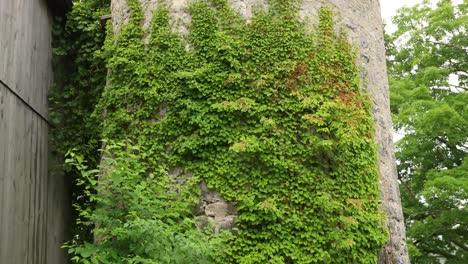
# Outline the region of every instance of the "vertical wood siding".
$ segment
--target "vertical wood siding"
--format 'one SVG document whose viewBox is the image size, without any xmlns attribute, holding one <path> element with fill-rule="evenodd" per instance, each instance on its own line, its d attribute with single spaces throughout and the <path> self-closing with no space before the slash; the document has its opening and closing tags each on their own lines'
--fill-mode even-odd
<svg viewBox="0 0 468 264">
<path fill-rule="evenodd" d="M 66 263 L 64 251 L 60 247 L 64 241 L 67 227 L 68 204 L 66 183 L 64 178 L 57 175 L 49 175 L 48 170 L 48 123 L 40 116 L 47 117 L 47 91 L 52 81 L 51 52 L 51 33 L 52 19 L 48 11 L 45 0 L 0 0 L 0 80 L 4 83 L 0 83 L 0 263 L 17 264 L 47 264 Z"/>
</svg>

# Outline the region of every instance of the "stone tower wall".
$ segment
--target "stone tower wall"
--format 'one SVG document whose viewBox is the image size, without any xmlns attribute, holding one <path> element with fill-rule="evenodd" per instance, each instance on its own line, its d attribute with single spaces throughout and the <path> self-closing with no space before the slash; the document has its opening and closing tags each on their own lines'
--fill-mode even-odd
<svg viewBox="0 0 468 264">
<path fill-rule="evenodd" d="M 303 0 L 300 11 L 300 16 L 314 19 L 323 3 L 331 6 L 338 11 L 341 22 L 348 31 L 350 42 L 357 46 L 359 54 L 358 63 L 362 71 L 362 79 L 373 102 L 373 111 L 375 123 L 375 141 L 378 146 L 379 168 L 381 192 L 381 202 L 382 210 L 386 211 L 388 220 L 389 238 L 388 245 L 379 253 L 379 263 L 409 263 L 406 245 L 405 230 L 398 186 L 397 176 L 392 135 L 392 124 L 389 99 L 389 89 L 387 75 L 383 34 L 383 29 L 380 11 L 380 4 L 378 0 Z M 185 11 L 188 0 L 165 0 L 171 8 L 174 21 L 174 27 L 182 32 L 186 31 L 183 24 L 175 21 L 190 23 L 190 18 Z M 130 14 L 125 0 L 112 0 L 112 14 L 114 31 L 118 32 L 121 25 L 126 23 Z M 231 5 L 247 18 L 251 16 L 253 8 L 260 5 L 264 8 L 268 8 L 266 0 L 230 0 Z M 152 16 L 152 12 L 155 8 L 159 0 L 140 0 L 146 15 L 145 26 L 148 26 Z M 209 194 L 203 194 L 208 197 L 217 197 L 217 195 Z M 214 214 L 210 210 L 207 215 Z M 229 206 L 219 206 L 224 209 Z"/>
</svg>

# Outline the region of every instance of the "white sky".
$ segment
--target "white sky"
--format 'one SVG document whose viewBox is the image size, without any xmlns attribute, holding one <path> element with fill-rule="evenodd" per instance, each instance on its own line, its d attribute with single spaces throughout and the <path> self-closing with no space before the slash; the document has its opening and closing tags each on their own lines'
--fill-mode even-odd
<svg viewBox="0 0 468 264">
<path fill-rule="evenodd" d="M 405 6 L 410 7 L 414 5 L 422 2 L 422 0 L 380 0 L 381 10 L 382 17 L 386 24 L 386 31 L 390 33 L 395 32 L 396 28 L 391 22 L 391 17 L 395 15 L 396 15 L 397 10 Z M 433 3 L 436 0 L 432 0 Z"/>
<path fill-rule="evenodd" d="M 384 20 L 388 23 L 390 23 L 390 17 L 394 16 L 396 13 L 397 9 L 398 9 L 404 6 L 408 6 L 409 7 L 422 2 L 422 0 L 380 0 L 381 10 L 382 16 Z"/>
<path fill-rule="evenodd" d="M 387 25 L 387 29 L 390 33 L 391 32 L 395 30 L 394 26 L 390 25 L 391 24 L 391 20 L 390 18 L 395 15 L 396 15 L 396 11 L 400 8 L 404 6 L 410 7 L 414 5 L 422 2 L 422 0 L 380 0 L 382 18 L 383 18 Z M 453 4 L 458 4 L 463 2 L 463 0 L 452 0 Z M 438 0 L 431 0 L 432 4 L 438 2 Z"/>
</svg>

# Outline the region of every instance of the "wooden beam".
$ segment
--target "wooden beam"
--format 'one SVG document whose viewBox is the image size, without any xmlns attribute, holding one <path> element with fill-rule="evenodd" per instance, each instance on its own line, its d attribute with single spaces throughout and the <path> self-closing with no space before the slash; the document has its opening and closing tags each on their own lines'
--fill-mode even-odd
<svg viewBox="0 0 468 264">
<path fill-rule="evenodd" d="M 112 15 L 111 14 L 107 14 L 107 15 L 100 16 L 99 18 L 101 25 L 101 26 L 104 30 L 106 27 L 107 21 L 112 19 Z"/>
</svg>

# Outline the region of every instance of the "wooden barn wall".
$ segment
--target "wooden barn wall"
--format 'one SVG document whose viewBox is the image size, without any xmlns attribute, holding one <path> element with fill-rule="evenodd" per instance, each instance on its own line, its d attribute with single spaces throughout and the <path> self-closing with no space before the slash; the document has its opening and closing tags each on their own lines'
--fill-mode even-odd
<svg viewBox="0 0 468 264">
<path fill-rule="evenodd" d="M 47 91 L 53 79 L 51 61 L 51 33 L 52 19 L 45 0 L 0 0 L 0 201 L 0 263 L 19 264 L 51 264 L 66 263 L 64 250 L 60 248 L 65 239 L 66 233 L 68 209 L 68 197 L 65 179 L 59 175 L 48 175 L 48 134 L 47 111 Z"/>
</svg>

